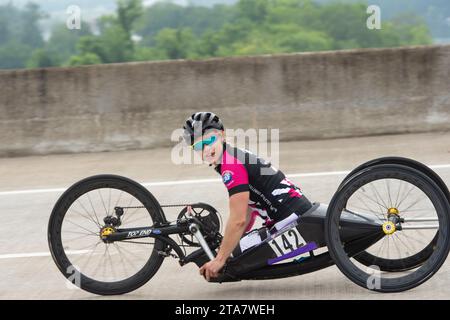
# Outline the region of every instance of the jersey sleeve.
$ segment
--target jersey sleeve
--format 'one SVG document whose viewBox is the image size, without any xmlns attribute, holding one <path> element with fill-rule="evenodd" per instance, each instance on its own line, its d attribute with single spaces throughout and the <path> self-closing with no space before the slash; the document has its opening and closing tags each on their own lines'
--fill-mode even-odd
<svg viewBox="0 0 450 320">
<path fill-rule="evenodd" d="M 234 163 L 227 166 L 223 168 L 222 175 L 222 179 L 224 184 L 228 190 L 229 196 L 241 192 L 249 191 L 249 183 L 248 174 L 247 170 L 243 164 L 239 163 Z"/>
</svg>

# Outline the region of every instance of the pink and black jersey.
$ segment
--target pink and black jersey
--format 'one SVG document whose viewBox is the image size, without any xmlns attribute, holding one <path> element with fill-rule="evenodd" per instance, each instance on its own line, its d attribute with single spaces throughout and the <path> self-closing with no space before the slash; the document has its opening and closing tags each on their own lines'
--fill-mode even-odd
<svg viewBox="0 0 450 320">
<path fill-rule="evenodd" d="M 224 150 L 219 164 L 214 168 L 222 177 L 223 182 L 228 190 L 230 196 L 237 193 L 246 191 L 250 191 L 250 206 L 266 210 L 270 218 L 276 221 L 283 219 L 293 213 L 301 214 L 307 211 L 312 206 L 310 202 L 303 194 L 300 189 L 296 186 L 279 170 L 273 167 L 267 162 L 249 151 L 236 148 L 224 143 Z"/>
</svg>

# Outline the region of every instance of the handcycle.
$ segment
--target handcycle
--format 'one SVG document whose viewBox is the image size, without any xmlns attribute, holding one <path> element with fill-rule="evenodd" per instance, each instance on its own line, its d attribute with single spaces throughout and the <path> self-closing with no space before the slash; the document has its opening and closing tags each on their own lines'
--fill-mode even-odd
<svg viewBox="0 0 450 320">
<path fill-rule="evenodd" d="M 359 286 L 379 292 L 399 292 L 411 289 L 430 279 L 444 263 L 450 249 L 450 193 L 442 179 L 426 165 L 411 159 L 399 157 L 382 157 L 362 164 L 350 172 L 341 182 L 329 204 L 314 203 L 312 208 L 291 223 L 279 230 L 273 230 L 267 220 L 252 232 L 258 234 L 262 242 L 244 250 L 235 250 L 218 277 L 210 280 L 218 283 L 293 277 L 326 268 L 335 264 L 344 275 Z M 193 262 L 199 267 L 214 257 L 222 239 L 222 217 L 213 206 L 202 202 L 177 205 L 161 205 L 151 193 L 139 183 L 118 175 L 97 175 L 79 181 L 65 191 L 54 206 L 48 225 L 48 243 L 54 262 L 65 277 L 82 289 L 98 295 L 116 295 L 131 292 L 148 282 L 160 268 L 165 258 L 176 258 L 181 266 Z M 182 208 L 173 221 L 168 221 L 165 210 Z"/>
</svg>

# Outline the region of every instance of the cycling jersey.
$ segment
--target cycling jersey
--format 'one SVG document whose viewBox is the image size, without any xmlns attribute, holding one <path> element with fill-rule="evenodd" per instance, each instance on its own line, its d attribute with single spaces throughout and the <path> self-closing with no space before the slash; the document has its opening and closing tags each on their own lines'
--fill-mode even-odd
<svg viewBox="0 0 450 320">
<path fill-rule="evenodd" d="M 224 184 L 228 190 L 229 196 L 241 192 L 250 191 L 249 207 L 264 209 L 272 220 L 279 221 L 287 217 L 295 212 L 300 215 L 310 209 L 312 205 L 297 186 L 292 183 L 281 171 L 275 168 L 268 162 L 249 151 L 236 148 L 224 142 L 223 147 L 223 152 L 219 161 L 219 164 L 215 166 L 215 170 L 221 175 Z"/>
</svg>

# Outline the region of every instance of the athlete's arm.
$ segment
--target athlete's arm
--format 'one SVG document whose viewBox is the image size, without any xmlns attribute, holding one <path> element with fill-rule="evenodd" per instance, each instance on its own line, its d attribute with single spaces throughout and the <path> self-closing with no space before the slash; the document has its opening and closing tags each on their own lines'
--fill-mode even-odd
<svg viewBox="0 0 450 320">
<path fill-rule="evenodd" d="M 225 230 L 224 236 L 218 253 L 216 259 L 220 261 L 225 263 L 228 258 L 232 252 L 238 244 L 246 228 L 247 220 L 249 193 L 248 191 L 234 194 L 229 198 L 229 202 L 230 214 Z"/>
<path fill-rule="evenodd" d="M 202 266 L 199 271 L 208 281 L 213 277 L 217 277 L 219 272 L 223 267 L 227 259 L 238 244 L 242 235 L 245 231 L 247 220 L 247 211 L 249 196 L 249 191 L 241 192 L 231 195 L 229 200 L 230 206 L 230 216 L 227 223 L 221 245 L 217 256 L 211 261 Z"/>
<path fill-rule="evenodd" d="M 228 191 L 229 197 L 229 203 L 230 215 L 225 230 L 223 239 L 217 255 L 213 260 L 207 263 L 200 268 L 200 274 L 204 275 L 208 281 L 212 277 L 217 277 L 219 272 L 234 249 L 238 244 L 246 228 L 248 203 L 250 195 L 249 188 L 249 181 L 247 169 L 238 159 L 234 158 L 225 151 L 223 155 L 222 163 L 220 168 L 223 181 Z"/>
</svg>

